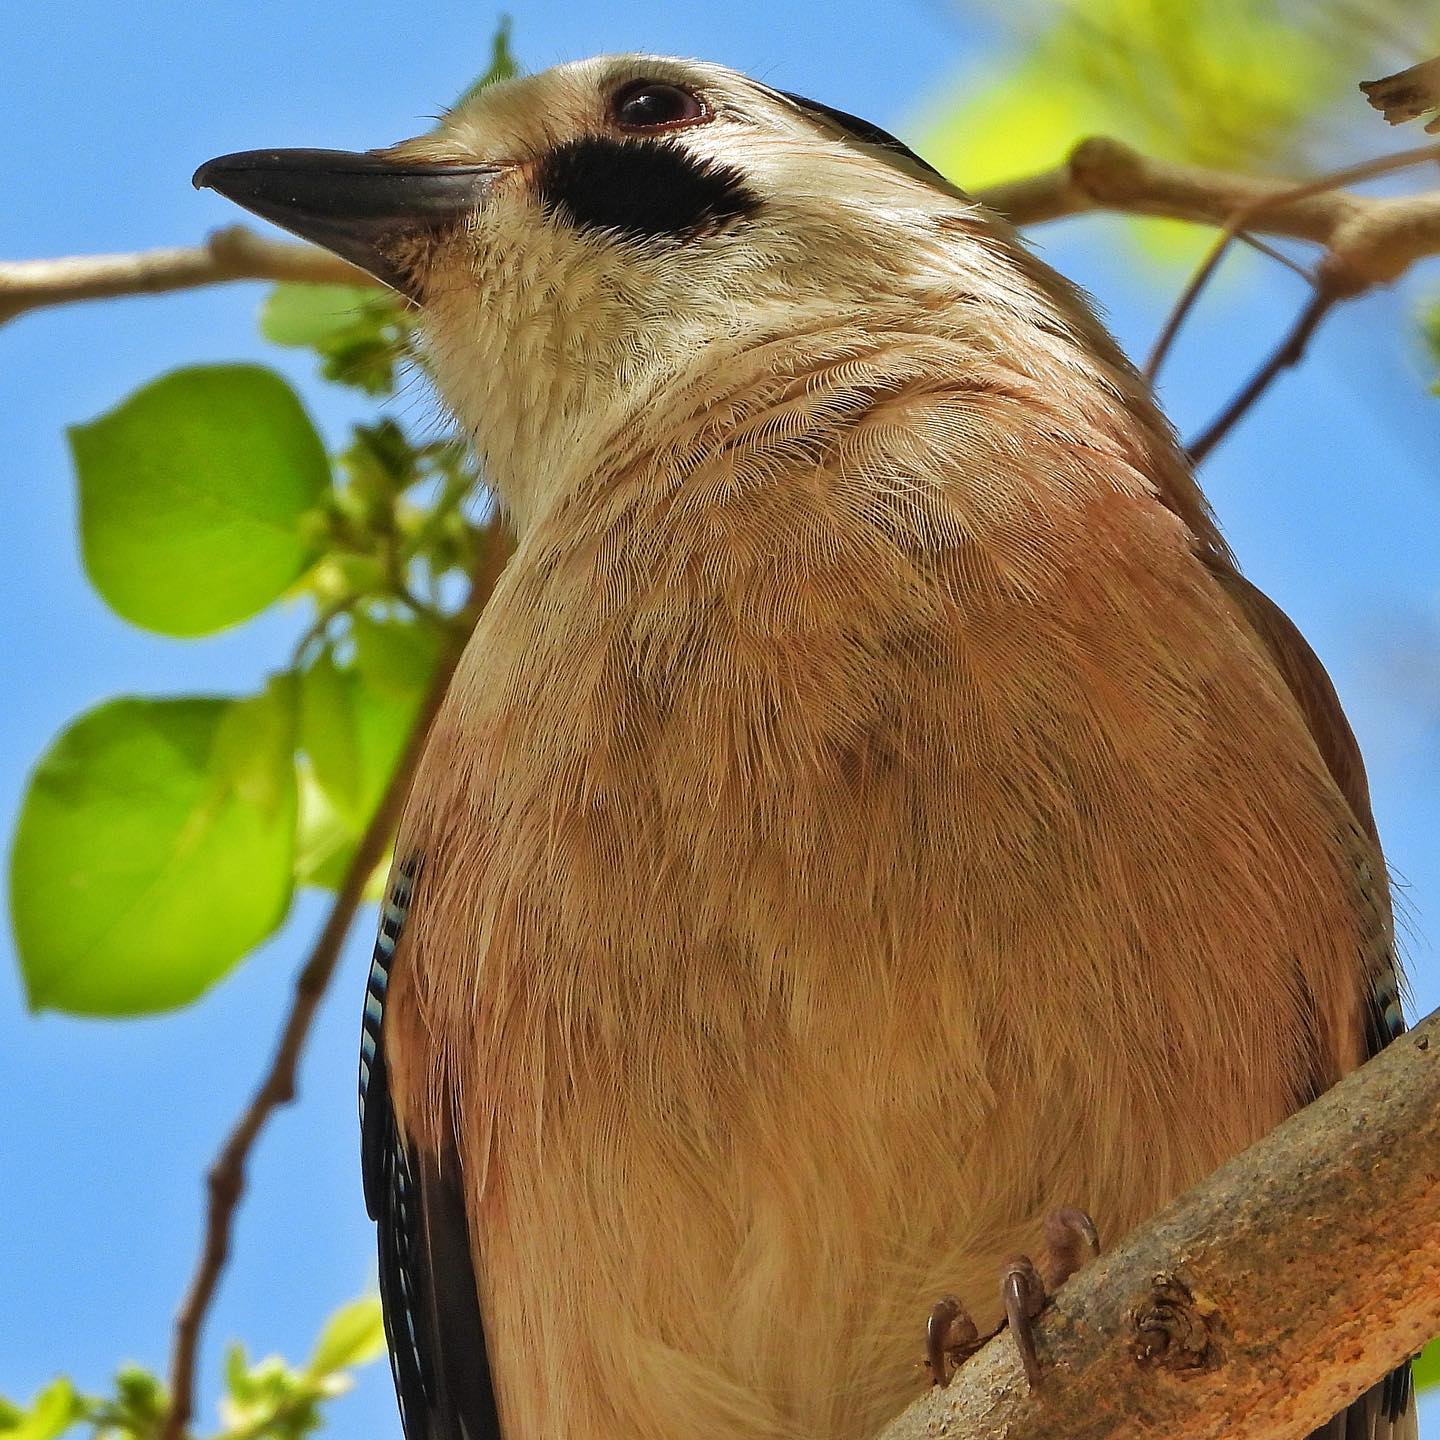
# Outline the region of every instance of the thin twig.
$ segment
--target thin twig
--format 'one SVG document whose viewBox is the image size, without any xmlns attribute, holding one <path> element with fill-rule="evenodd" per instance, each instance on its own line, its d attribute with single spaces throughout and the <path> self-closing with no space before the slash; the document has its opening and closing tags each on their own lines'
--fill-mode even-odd
<svg viewBox="0 0 1440 1440">
<path fill-rule="evenodd" d="M 1176 301 L 1143 367 L 1144 376 L 1153 383 L 1174 339 L 1233 241 L 1250 228 L 1268 228 L 1263 224 L 1265 215 L 1339 190 L 1340 186 L 1359 182 L 1412 167 L 1426 161 L 1440 159 L 1440 145 L 1427 145 L 1338 169 L 1311 181 L 1252 197 L 1240 204 L 1225 220 L 1213 246 Z M 1331 271 L 1338 274 L 1342 268 L 1351 274 L 1355 293 L 1378 281 L 1360 273 L 1354 265 L 1341 265 L 1338 258 Z M 1332 239 L 1332 254 L 1339 256 Z M 1352 205 L 1359 203 L 1352 197 L 1347 197 Z M 1384 205 L 1384 200 L 1369 203 Z"/>
<path fill-rule="evenodd" d="M 1298 363 L 1317 327 L 1329 311 L 1343 296 L 1333 291 L 1321 288 L 1316 291 L 1301 312 L 1283 340 L 1223 409 L 1186 448 L 1191 464 L 1198 466 L 1254 404 L 1282 371 Z"/>
<path fill-rule="evenodd" d="M 297 669 L 304 661 L 311 648 L 325 638 L 331 624 L 342 615 L 351 611 L 358 602 L 358 596 L 348 596 L 321 608 L 311 623 L 296 642 L 291 652 L 290 669 Z"/>
<path fill-rule="evenodd" d="M 1312 285 L 1315 277 L 1306 267 L 1276 247 L 1269 244 L 1247 231 L 1241 231 L 1237 238 L 1251 248 L 1280 264 Z"/>
<path fill-rule="evenodd" d="M 1440 254 L 1440 193 L 1395 197 L 1358 197 L 1335 188 L 1440 157 L 1440 146 L 1421 147 L 1333 173 L 1308 185 L 1152 159 L 1113 138 L 1093 137 L 1077 144 L 1064 163 L 1049 170 L 977 190 L 975 199 L 1022 227 L 1095 211 L 1165 216 L 1202 224 L 1225 225 L 1241 212 L 1254 218 L 1244 229 L 1312 241 L 1342 257 L 1356 277 L 1370 284 L 1388 283 L 1421 257 Z M 80 300 L 160 292 L 249 279 L 376 284 L 369 276 L 316 247 L 270 238 L 238 226 L 215 232 L 202 246 L 54 260 L 0 261 L 0 323 L 26 311 Z"/>
<path fill-rule="evenodd" d="M 374 287 L 377 283 L 366 273 L 317 247 L 274 239 L 237 225 L 213 231 L 202 245 L 119 254 L 0 262 L 0 325 L 30 310 L 85 300 L 174 291 L 239 280 L 298 281 L 312 283 L 339 283 Z"/>
<path fill-rule="evenodd" d="M 1153 384 L 1180 327 L 1197 300 L 1201 290 L 1207 284 L 1232 240 L 1239 240 L 1288 266 L 1309 283 L 1314 284 L 1314 277 L 1290 258 L 1240 227 L 1232 229 L 1228 223 L 1213 243 L 1202 262 L 1192 274 L 1172 307 L 1142 368 L 1144 377 Z"/>
<path fill-rule="evenodd" d="M 1227 225 L 1213 242 L 1204 259 L 1191 275 L 1168 314 L 1142 368 L 1145 379 L 1153 385 L 1181 327 L 1193 308 L 1201 292 L 1217 268 L 1237 230 Z"/>
<path fill-rule="evenodd" d="M 175 1324 L 170 1375 L 171 1402 L 159 1440 L 182 1440 L 193 1413 L 197 1351 L 202 1327 L 230 1252 L 232 1220 L 245 1186 L 248 1159 L 259 1134 L 275 1110 L 295 1099 L 297 1066 L 317 1009 L 334 973 L 343 944 L 371 876 L 390 843 L 431 724 L 441 704 L 464 642 L 508 555 L 508 542 L 497 525 L 491 527 L 490 545 L 455 625 L 455 638 L 441 658 L 385 793 L 358 843 L 323 928 L 297 978 L 292 999 L 273 1058 L 258 1089 L 226 1139 L 206 1176 L 207 1206 L 203 1247 Z"/>
</svg>

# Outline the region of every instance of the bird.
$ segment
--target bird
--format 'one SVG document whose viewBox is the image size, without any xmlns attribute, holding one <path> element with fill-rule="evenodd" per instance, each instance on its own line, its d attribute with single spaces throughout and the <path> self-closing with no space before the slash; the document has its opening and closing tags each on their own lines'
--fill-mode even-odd
<svg viewBox="0 0 1440 1440">
<path fill-rule="evenodd" d="M 1240 574 L 1171 426 L 1085 297 L 992 214 L 889 133 L 856 116 L 706 62 L 625 54 L 583 60 L 481 89 L 423 135 L 377 151 L 255 150 L 211 160 L 194 179 L 368 271 L 414 304 L 436 393 L 477 456 L 516 542 L 430 731 L 401 826 L 368 987 L 362 1042 L 362 1163 L 401 1414 L 408 1440 L 859 1440 L 918 1395 L 924 1317 L 1025 1331 L 1033 1281 L 1062 1279 L 1094 1229 L 1109 1244 L 1359 1065 L 1403 1029 L 1391 899 L 1359 750 L 1322 664 L 1284 613 Z M 1404 1367 L 1314 1433 L 1321 1440 L 1415 1434 Z"/>
</svg>

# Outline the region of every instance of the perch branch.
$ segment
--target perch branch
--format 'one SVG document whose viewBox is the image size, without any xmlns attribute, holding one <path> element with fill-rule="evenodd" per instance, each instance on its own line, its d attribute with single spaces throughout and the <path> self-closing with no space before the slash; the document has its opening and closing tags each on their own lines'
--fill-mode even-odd
<svg viewBox="0 0 1440 1440">
<path fill-rule="evenodd" d="M 946 1434 L 971 1440 L 1120 1440 L 1141 1433 L 1182 1440 L 1244 1435 L 1247 1440 L 1292 1440 L 1326 1421 L 1440 1331 L 1440 1016 L 1439 1011 L 1276 1130 L 1185 1194 L 1066 1284 L 1039 1320 L 1036 1334 L 1045 1378 L 1036 1392 L 1027 1390 L 1015 1345 L 1004 1333 L 960 1369 L 947 1388 L 932 1390 L 883 1431 L 880 1440 L 925 1440 Z"/>
</svg>

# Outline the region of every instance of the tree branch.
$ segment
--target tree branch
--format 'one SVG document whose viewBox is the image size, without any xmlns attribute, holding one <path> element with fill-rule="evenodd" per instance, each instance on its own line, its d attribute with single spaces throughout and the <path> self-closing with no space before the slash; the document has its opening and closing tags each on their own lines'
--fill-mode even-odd
<svg viewBox="0 0 1440 1440">
<path fill-rule="evenodd" d="M 1066 173 L 1053 172 L 1044 187 L 1028 181 L 1014 194 L 991 194 L 989 203 L 1016 216 L 1030 206 L 1037 216 L 1049 216 L 1055 203 L 1080 203 L 1077 196 L 1129 213 L 1208 219 L 1221 225 L 1220 234 L 1169 313 L 1142 371 L 1152 383 L 1181 327 L 1233 241 L 1243 238 L 1266 250 L 1249 232 L 1258 229 L 1320 243 L 1326 248 L 1310 279 L 1313 295 L 1281 343 L 1187 449 L 1197 466 L 1247 413 L 1283 371 L 1299 363 L 1316 329 L 1335 304 L 1395 279 L 1411 262 L 1440 247 L 1440 194 L 1378 199 L 1351 196 L 1338 188 L 1440 159 L 1440 146 L 1423 146 L 1352 165 L 1297 186 L 1152 161 L 1114 141 L 1090 140 L 1073 150 Z"/>
<path fill-rule="evenodd" d="M 492 521 L 486 554 L 456 621 L 456 638 L 441 658 L 380 803 L 360 839 L 319 937 L 296 979 L 292 1001 L 271 1062 L 258 1089 L 223 1144 L 206 1175 L 207 1206 L 203 1247 L 175 1324 L 170 1373 L 170 1403 L 159 1440 L 182 1440 L 193 1413 L 197 1353 L 202 1327 L 229 1254 L 233 1217 L 245 1187 L 247 1162 L 258 1136 L 274 1111 L 295 1099 L 297 1066 L 316 1013 L 334 973 L 342 947 L 371 876 L 390 843 L 433 720 L 441 704 L 469 630 L 488 599 L 509 552 L 508 541 L 498 523 Z"/>
<path fill-rule="evenodd" d="M 370 275 L 317 247 L 273 239 L 237 225 L 212 232 L 204 243 L 194 247 L 158 249 L 133 253 L 0 262 L 0 325 L 30 310 L 78 301 L 174 291 L 239 280 L 261 280 L 375 285 Z"/>
<path fill-rule="evenodd" d="M 1187 447 L 1187 454 L 1192 465 L 1198 466 L 1249 410 L 1282 371 L 1299 364 L 1316 329 L 1340 297 L 1327 289 L 1317 287 L 1313 295 L 1278 346 L 1221 411 Z"/>
<path fill-rule="evenodd" d="M 1440 158 L 1440 145 L 1427 145 L 1345 169 L 1310 185 L 1152 159 L 1117 140 L 1097 136 L 1078 143 L 1063 166 L 1034 177 L 981 189 L 975 197 L 1020 227 L 1096 210 L 1163 217 L 1223 226 L 1240 212 L 1249 216 L 1245 229 L 1314 242 L 1328 249 L 1359 283 L 1374 285 L 1392 282 L 1419 258 L 1440 253 L 1440 192 L 1394 197 L 1359 196 L 1335 187 Z"/>
<path fill-rule="evenodd" d="M 1014 1344 L 1004 1333 L 960 1369 L 947 1388 L 933 1390 L 884 1430 L 880 1440 L 924 1440 L 948 1434 L 970 1440 L 1125 1440 L 1140 1432 L 1184 1440 L 1243 1434 L 1247 1440 L 1292 1440 L 1328 1419 L 1440 1331 L 1440 1011 L 1166 1209 L 1064 1285 L 1036 1327 L 1044 1381 L 1029 1393 Z"/>
<path fill-rule="evenodd" d="M 1149 158 L 1118 140 L 1096 137 L 1078 143 L 1064 163 L 1050 171 L 980 189 L 975 198 L 1022 227 L 1095 211 L 1162 216 L 1222 226 L 1240 211 L 1251 213 L 1246 229 L 1313 242 L 1323 246 L 1362 288 L 1391 282 L 1417 260 L 1440 252 L 1440 192 L 1400 197 L 1365 197 L 1330 188 L 1346 180 L 1328 177 L 1320 193 L 1290 181 L 1256 177 Z M 202 246 L 117 255 L 0 262 L 0 323 L 32 309 L 89 299 L 151 293 L 250 279 L 375 284 L 368 275 L 313 246 L 267 238 L 238 225 L 214 232 Z M 1426 146 L 1343 172 L 1360 178 L 1440 156 L 1440 146 Z"/>
</svg>

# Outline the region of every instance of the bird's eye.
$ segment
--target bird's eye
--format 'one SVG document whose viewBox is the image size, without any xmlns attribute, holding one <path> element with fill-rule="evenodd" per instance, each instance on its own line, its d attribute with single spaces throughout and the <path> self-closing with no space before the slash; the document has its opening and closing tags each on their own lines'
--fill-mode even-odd
<svg viewBox="0 0 1440 1440">
<path fill-rule="evenodd" d="M 633 130 L 665 130 L 695 124 L 710 118 L 710 111 L 697 95 L 677 85 L 655 81 L 640 80 L 627 85 L 614 96 L 611 106 L 612 117 L 619 126 Z"/>
</svg>

